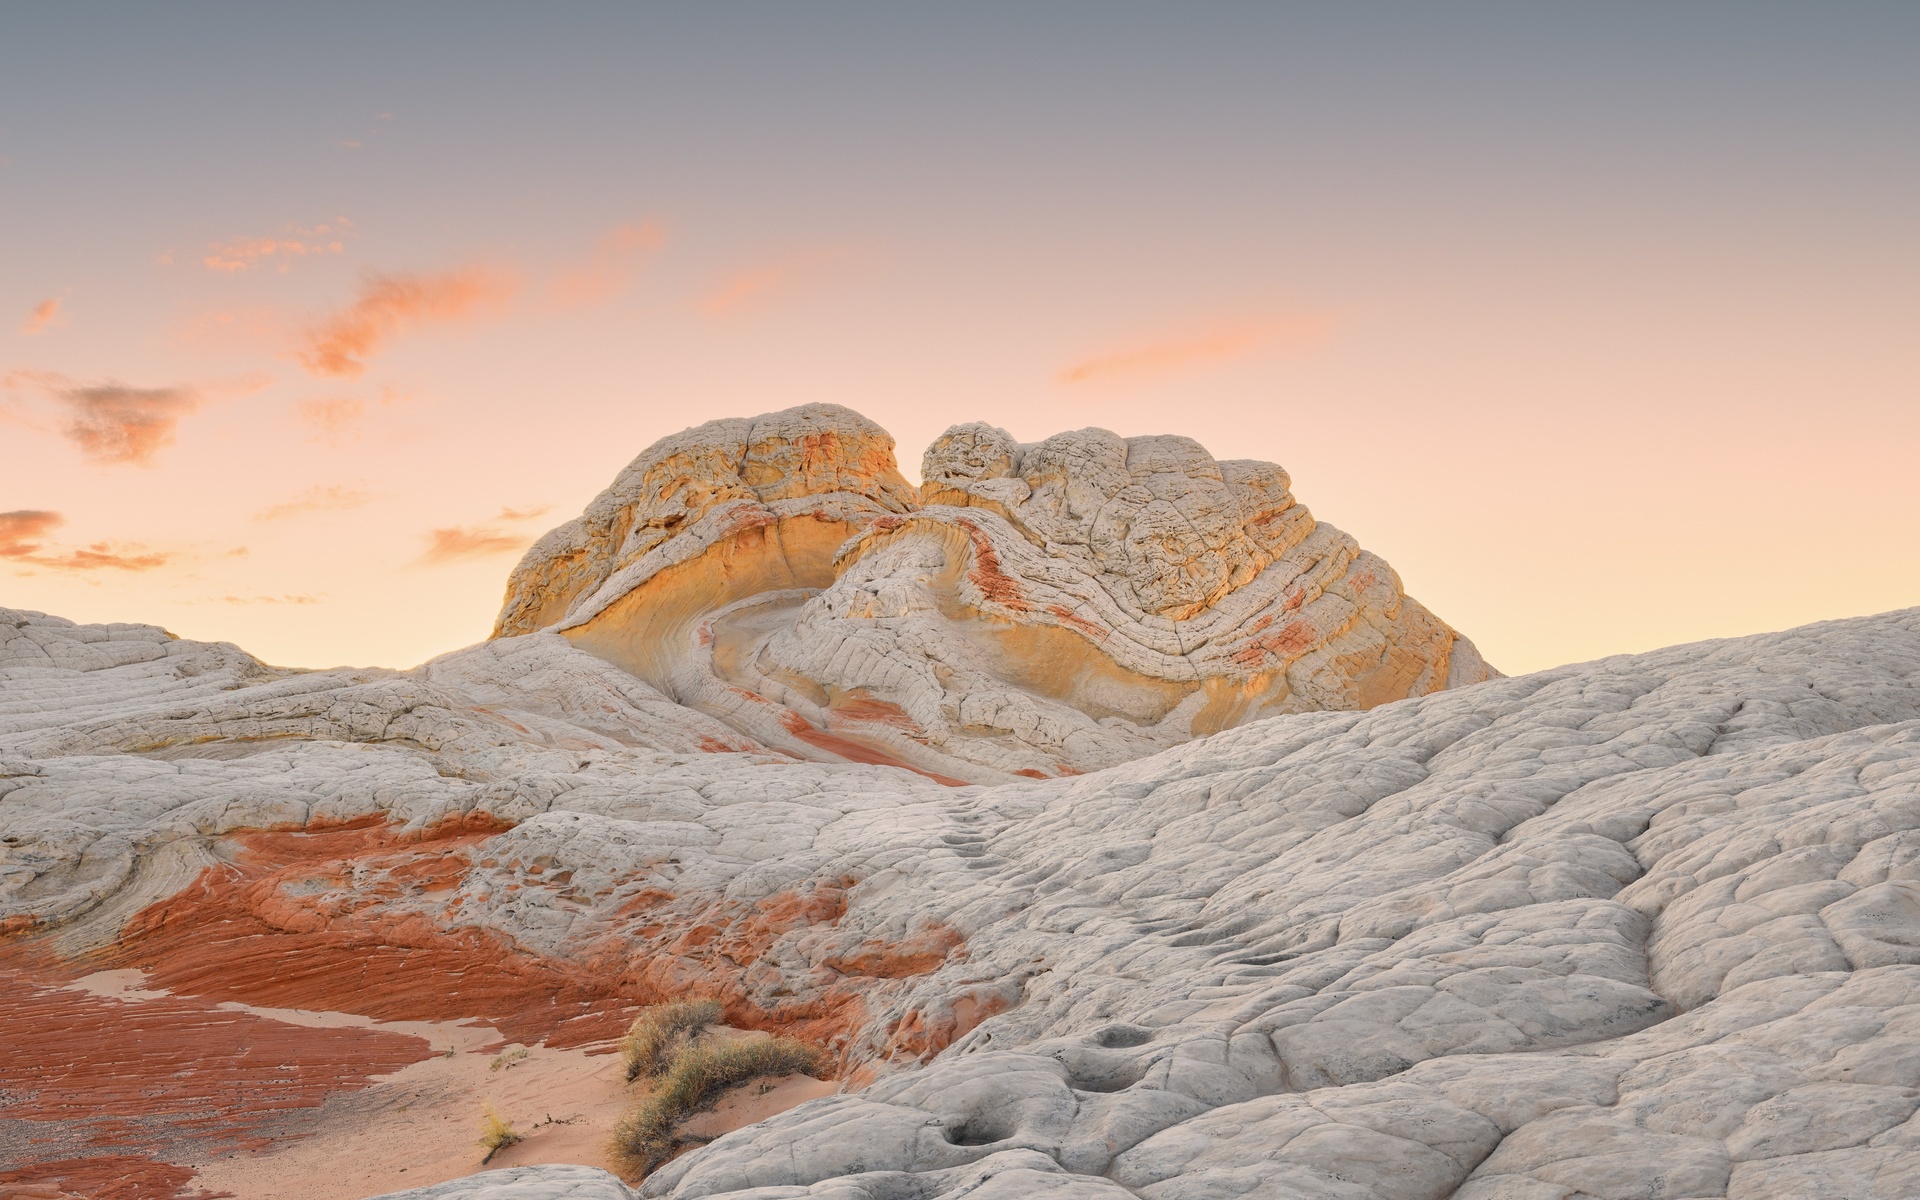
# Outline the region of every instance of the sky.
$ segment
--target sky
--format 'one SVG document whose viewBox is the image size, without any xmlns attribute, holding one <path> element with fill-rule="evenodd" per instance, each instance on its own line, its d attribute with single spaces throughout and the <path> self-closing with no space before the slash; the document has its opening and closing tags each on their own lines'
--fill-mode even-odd
<svg viewBox="0 0 1920 1200">
<path fill-rule="evenodd" d="M 1192 436 L 1219 456 L 1280 462 L 1304 504 L 1394 564 L 1407 588 L 1509 672 L 1920 604 L 1920 4 L 1610 4 L 486 5 L 0 4 L 0 603 L 87 621 L 144 621 L 290 665 L 411 665 L 485 637 L 519 551 L 582 507 L 650 442 L 698 422 L 830 400 L 891 430 L 910 480 L 927 443 L 950 424 L 985 419 L 1030 442 L 1080 426 Z"/>
</svg>

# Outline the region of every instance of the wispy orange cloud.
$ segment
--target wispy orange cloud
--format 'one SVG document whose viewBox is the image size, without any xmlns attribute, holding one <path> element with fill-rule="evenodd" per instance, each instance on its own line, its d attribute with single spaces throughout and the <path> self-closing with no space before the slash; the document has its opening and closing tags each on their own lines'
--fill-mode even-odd
<svg viewBox="0 0 1920 1200">
<path fill-rule="evenodd" d="M 320 603 L 320 597 L 297 594 L 286 594 L 277 596 L 262 595 L 245 597 L 230 595 L 219 597 L 222 602 L 234 605 L 265 604 L 274 605 L 312 605 Z"/>
<path fill-rule="evenodd" d="M 24 336 L 37 336 L 52 327 L 59 319 L 62 303 L 59 298 L 50 298 L 36 305 L 18 331 Z"/>
<path fill-rule="evenodd" d="M 624 291 L 643 263 L 665 243 L 665 230 L 656 222 L 650 219 L 638 223 L 619 226 L 600 239 L 587 261 L 561 272 L 549 287 L 549 297 L 556 306 L 564 308 L 582 307 L 606 301 Z"/>
<path fill-rule="evenodd" d="M 38 566 L 60 570 L 81 571 L 112 569 L 137 572 L 155 569 L 164 565 L 176 556 L 169 553 L 159 552 L 138 553 L 145 548 L 135 545 L 116 549 L 111 543 L 99 542 L 87 547 L 76 549 L 61 558 L 34 557 L 24 560 Z"/>
<path fill-rule="evenodd" d="M 18 369 L 0 379 L 0 389 L 30 388 L 54 404 L 59 434 L 75 444 L 85 459 L 100 464 L 149 464 L 159 450 L 173 443 L 180 420 L 198 409 L 209 399 L 257 392 L 272 382 L 268 376 L 254 375 L 200 384 L 155 388 L 138 388 L 116 382 L 82 385 L 58 373 Z M 0 415 L 40 432 L 54 432 L 50 426 L 23 411 L 0 408 Z"/>
<path fill-rule="evenodd" d="M 485 557 L 524 549 L 533 540 L 529 537 L 510 535 L 488 526 L 436 528 L 427 534 L 429 546 L 416 562 L 422 565 L 441 565 L 466 559 Z"/>
<path fill-rule="evenodd" d="M 1301 313 L 1282 316 L 1250 318 L 1225 323 L 1190 335 L 1152 341 L 1090 357 L 1061 370 L 1056 382 L 1068 385 L 1162 374 L 1267 349 L 1294 349 L 1322 341 L 1331 332 L 1332 321 L 1322 314 Z"/>
<path fill-rule="evenodd" d="M 202 400 L 197 390 L 188 387 L 138 388 L 112 382 L 95 385 L 73 385 L 54 376 L 39 376 L 39 381 L 50 396 L 66 408 L 66 418 L 60 433 L 75 444 L 87 460 L 103 464 L 149 464 L 159 450 L 173 443 L 180 419 L 198 409 Z"/>
<path fill-rule="evenodd" d="M 356 439 L 372 410 L 369 401 L 358 396 L 349 394 L 299 400 L 294 407 L 295 418 L 307 429 L 308 440 L 338 447 Z M 384 409 L 411 401 L 416 397 L 390 386 L 381 386 L 378 405 Z"/>
<path fill-rule="evenodd" d="M 363 506 L 375 498 L 369 493 L 339 486 L 316 487 L 307 490 L 292 500 L 271 506 L 255 514 L 254 519 L 258 521 L 276 521 L 311 512 L 347 510 Z"/>
<path fill-rule="evenodd" d="M 337 255 L 344 251 L 344 243 L 339 239 L 353 223 L 342 216 L 329 224 L 321 224 L 310 228 L 290 227 L 286 237 L 242 237 L 225 244 L 213 244 L 201 261 L 208 269 L 227 274 L 242 273 L 264 263 L 260 260 L 273 259 L 279 273 L 289 272 L 292 259 L 312 256 Z"/>
<path fill-rule="evenodd" d="M 107 569 L 142 571 L 161 567 L 174 556 L 166 553 L 140 553 L 146 548 L 135 546 L 117 549 L 110 543 L 100 542 L 60 554 L 42 554 L 41 538 L 50 530 L 64 523 L 62 514 L 43 510 L 15 510 L 0 514 L 0 558 L 14 563 L 57 570 L 84 571 Z"/>
<path fill-rule="evenodd" d="M 105 384 L 64 390 L 59 397 L 71 408 L 64 435 L 78 446 L 84 458 L 103 464 L 149 464 L 159 450 L 173 443 L 179 420 L 199 407 L 200 399 L 193 391 L 182 388 L 135 388 L 117 384 Z"/>
<path fill-rule="evenodd" d="M 495 520 L 514 522 L 533 520 L 542 516 L 551 510 L 550 504 L 531 508 L 519 509 L 508 507 L 503 507 Z"/>
<path fill-rule="evenodd" d="M 336 444 L 347 439 L 366 415 L 366 403 L 359 398 L 351 395 L 305 399 L 297 402 L 295 410 L 298 418 L 309 430 L 314 439 Z"/>
<path fill-rule="evenodd" d="M 822 248 L 802 252 L 763 266 L 742 272 L 720 282 L 697 301 L 698 310 L 709 316 L 725 316 L 768 303 L 801 287 L 818 281 L 832 271 L 847 264 L 853 255 L 844 248 Z"/>
<path fill-rule="evenodd" d="M 354 302 L 315 325 L 293 355 L 312 375 L 323 378 L 353 378 L 365 372 L 367 360 L 399 333 L 417 326 L 452 323 L 475 316 L 507 300 L 515 290 L 512 281 L 491 271 L 477 268 L 434 275 L 375 275 L 368 278 Z"/>
<path fill-rule="evenodd" d="M 0 558 L 18 559 L 27 558 L 42 549 L 39 540 L 50 530 L 64 523 L 64 516 L 57 512 L 42 510 L 15 510 L 0 513 Z"/>
</svg>

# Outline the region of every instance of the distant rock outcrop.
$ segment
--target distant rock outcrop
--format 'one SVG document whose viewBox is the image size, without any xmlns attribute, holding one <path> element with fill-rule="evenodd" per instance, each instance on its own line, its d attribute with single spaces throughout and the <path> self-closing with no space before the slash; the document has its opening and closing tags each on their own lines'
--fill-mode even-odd
<svg viewBox="0 0 1920 1200">
<path fill-rule="evenodd" d="M 582 515 L 542 537 L 512 573 L 495 637 L 551 630 L 765 747 L 801 757 L 904 765 L 939 778 L 983 782 L 1078 774 L 1140 757 L 1256 717 L 1309 710 L 1358 710 L 1496 676 L 1469 642 L 1403 592 L 1394 570 L 1294 500 L 1286 471 L 1268 462 L 1216 461 L 1193 440 L 1170 436 L 1125 438 L 1088 428 L 1025 445 L 987 424 L 956 425 L 927 449 L 919 493 L 899 475 L 886 431 L 844 407 L 814 404 L 752 419 L 714 421 L 662 440 L 640 455 Z"/>
</svg>

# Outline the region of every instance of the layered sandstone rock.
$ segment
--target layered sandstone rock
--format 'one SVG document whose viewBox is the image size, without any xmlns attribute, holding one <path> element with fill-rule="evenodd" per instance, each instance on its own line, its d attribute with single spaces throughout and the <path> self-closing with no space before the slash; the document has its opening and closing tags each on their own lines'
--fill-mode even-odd
<svg viewBox="0 0 1920 1200">
<path fill-rule="evenodd" d="M 927 449 L 918 497 L 897 473 L 886 433 L 846 408 L 815 404 L 750 420 L 716 421 L 664 440 L 640 455 L 582 516 L 541 539 L 512 574 L 496 637 L 551 630 L 765 747 L 805 758 L 898 764 L 953 782 L 1068 775 L 1112 765 L 1263 716 L 1320 709 L 1357 710 L 1494 676 L 1471 644 L 1403 593 L 1393 569 L 1294 501 L 1286 472 L 1271 463 L 1214 460 L 1197 442 L 1173 436 L 1127 438 L 1088 428 L 1025 446 L 986 424 L 956 426 Z"/>
<path fill-rule="evenodd" d="M 0 973 L 138 966 L 178 996 L 413 1018 L 485 1017 L 516 1041 L 576 1044 L 617 1030 L 634 1002 L 712 996 L 735 1024 L 793 1032 L 831 1050 L 843 1090 L 689 1151 L 640 1185 L 641 1195 L 685 1197 L 1325 1197 L 1908 1197 L 1920 1151 L 1920 609 L 1499 679 L 1372 710 L 1281 715 L 1082 778 L 952 789 L 899 769 L 662 746 L 671 703 L 552 634 L 488 643 L 411 672 L 272 672 L 232 648 L 181 642 L 147 626 L 82 627 L 31 613 L 0 614 L 0 930 Z M 165 1131 L 189 1143 L 234 1122 L 230 1114 L 54 1111 L 41 1084 L 0 1074 L 0 1148 L 51 1139 L 118 1164 Z M 622 1195 L 613 1180 L 573 1168 L 532 1168 L 421 1191 L 423 1196 Z M 45 1004 L 39 985 L 0 988 L 0 1004 Z"/>
</svg>

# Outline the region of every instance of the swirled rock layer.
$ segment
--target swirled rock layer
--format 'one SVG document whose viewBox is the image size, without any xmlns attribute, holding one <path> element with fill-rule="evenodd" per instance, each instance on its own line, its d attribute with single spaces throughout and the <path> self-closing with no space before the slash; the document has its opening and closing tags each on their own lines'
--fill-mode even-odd
<svg viewBox="0 0 1920 1200">
<path fill-rule="evenodd" d="M 641 454 L 581 516 L 541 538 L 512 573 L 496 637 L 552 630 L 740 734 L 734 743 L 814 759 L 900 764 L 950 782 L 1072 775 L 1117 764 L 1263 716 L 1314 710 L 1358 710 L 1495 676 L 1470 643 L 1406 594 L 1391 567 L 1294 501 L 1287 472 L 1269 462 L 1217 461 L 1193 440 L 1169 436 L 1125 438 L 1088 428 L 1025 445 L 987 424 L 957 425 L 927 449 L 918 492 L 898 474 L 887 433 L 844 407 L 811 405 L 747 420 L 715 421 L 663 440 Z"/>
</svg>

